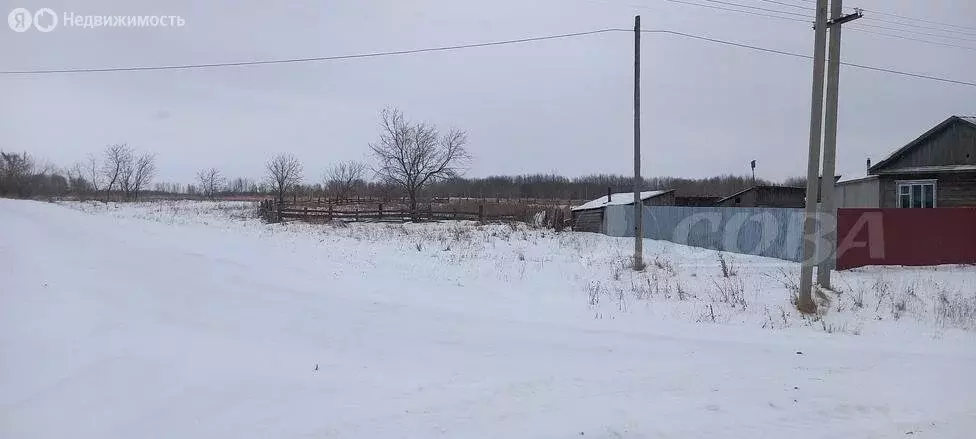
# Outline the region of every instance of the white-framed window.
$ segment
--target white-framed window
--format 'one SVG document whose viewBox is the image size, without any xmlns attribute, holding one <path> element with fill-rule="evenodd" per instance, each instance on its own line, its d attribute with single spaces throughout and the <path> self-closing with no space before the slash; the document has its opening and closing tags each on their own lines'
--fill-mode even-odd
<svg viewBox="0 0 976 439">
<path fill-rule="evenodd" d="M 897 206 L 901 208 L 932 208 L 936 207 L 937 189 L 936 180 L 912 180 L 910 181 L 898 181 L 896 186 Z"/>
</svg>

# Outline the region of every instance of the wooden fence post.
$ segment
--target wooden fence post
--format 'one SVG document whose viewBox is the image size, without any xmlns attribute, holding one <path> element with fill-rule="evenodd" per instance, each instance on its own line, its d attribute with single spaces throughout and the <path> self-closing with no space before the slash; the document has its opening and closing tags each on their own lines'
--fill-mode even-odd
<svg viewBox="0 0 976 439">
<path fill-rule="evenodd" d="M 328 220 L 331 222 L 333 219 L 333 205 L 331 204 L 329 204 L 328 209 Z"/>
<path fill-rule="evenodd" d="M 383 205 L 384 204 L 380 203 L 378 205 L 378 216 L 381 221 L 383 217 Z"/>
<path fill-rule="evenodd" d="M 303 210 L 303 218 L 306 222 L 308 219 L 308 208 L 306 205 Z"/>
<path fill-rule="evenodd" d="M 484 204 L 479 204 L 478 213 L 478 218 L 479 222 L 484 223 L 485 219 L 485 217 Z"/>
</svg>

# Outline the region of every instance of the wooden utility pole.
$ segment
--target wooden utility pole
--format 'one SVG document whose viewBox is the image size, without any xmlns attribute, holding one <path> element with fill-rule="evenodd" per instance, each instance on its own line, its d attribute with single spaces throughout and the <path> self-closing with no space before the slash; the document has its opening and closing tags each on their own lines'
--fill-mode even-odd
<svg viewBox="0 0 976 439">
<path fill-rule="evenodd" d="M 798 310 L 804 313 L 815 313 L 817 307 L 812 298 L 813 269 L 817 253 L 816 246 L 816 237 L 817 221 L 816 216 L 818 196 L 818 177 L 820 167 L 824 95 L 824 75 L 826 52 L 827 26 L 827 12 L 828 0 L 818 0 L 815 27 L 815 39 L 810 130 L 809 136 L 807 182 L 804 215 L 804 228 L 803 249 L 797 305 Z"/>
<path fill-rule="evenodd" d="M 639 271 L 644 269 L 643 256 L 643 246 L 642 201 L 640 195 L 642 184 L 640 154 L 640 39 L 641 35 L 640 22 L 640 15 L 635 16 L 634 35 L 635 41 L 634 76 L 634 189 L 635 248 L 633 264 L 633 269 Z"/>
<path fill-rule="evenodd" d="M 836 266 L 836 250 L 837 246 L 835 185 L 835 171 L 839 97 L 839 81 L 841 50 L 841 38 L 842 24 L 862 17 L 861 10 L 855 10 L 855 14 L 843 15 L 843 0 L 831 0 L 831 17 L 829 23 L 829 37 L 826 90 L 826 104 L 824 126 L 823 175 L 821 185 L 820 221 L 825 247 L 820 253 L 817 271 L 817 284 L 824 288 L 831 289 L 831 272 Z"/>
</svg>

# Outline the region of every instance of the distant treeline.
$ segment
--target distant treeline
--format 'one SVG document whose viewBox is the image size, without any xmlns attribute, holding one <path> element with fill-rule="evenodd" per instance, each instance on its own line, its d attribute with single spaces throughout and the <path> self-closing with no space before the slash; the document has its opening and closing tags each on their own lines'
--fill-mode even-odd
<svg viewBox="0 0 976 439">
<path fill-rule="evenodd" d="M 627 192 L 633 190 L 633 178 L 622 175 L 602 174 L 572 178 L 551 174 L 530 174 L 528 175 L 479 177 L 475 178 L 456 177 L 433 183 L 424 188 L 422 195 L 426 198 L 447 198 L 451 197 L 505 199 L 509 200 L 528 199 L 576 200 L 589 200 L 606 195 L 608 189 L 613 192 Z M 802 187 L 805 180 L 801 178 L 790 178 L 782 182 L 760 179 L 754 180 L 746 176 L 725 175 L 698 179 L 673 177 L 659 177 L 645 178 L 642 190 L 675 190 L 677 196 L 690 197 L 724 197 L 756 185 L 782 185 Z M 379 181 L 368 181 L 360 179 L 353 182 L 342 198 L 355 198 L 390 199 L 404 196 L 396 186 Z M 268 194 L 272 192 L 268 185 L 239 177 L 227 186 L 226 194 Z M 330 184 L 297 185 L 292 191 L 300 197 L 331 197 L 336 195 Z M 187 192 L 194 194 L 200 192 L 192 185 L 186 185 Z M 249 189 L 242 192 L 237 189 L 242 187 Z"/>
<path fill-rule="evenodd" d="M 550 174 L 533 174 L 528 175 L 469 178 L 457 177 L 434 183 L 425 188 L 423 195 L 428 198 L 432 197 L 441 198 L 454 197 L 475 198 L 586 200 L 606 195 L 608 188 L 614 192 L 627 192 L 633 189 L 632 177 L 606 174 L 571 178 Z M 703 196 L 726 196 L 756 185 L 786 184 L 803 186 L 802 182 L 797 184 L 794 180 L 778 183 L 758 178 L 754 183 L 751 177 L 727 175 L 698 179 L 667 177 L 644 178 L 643 190 L 675 189 L 678 196 L 698 197 Z M 402 197 L 396 187 L 382 182 L 357 179 L 344 194 L 342 198 L 357 197 L 386 199 Z M 270 184 L 257 180 L 242 177 L 229 180 L 219 194 L 232 195 L 252 195 L 269 194 L 274 191 Z M 291 192 L 301 197 L 333 197 L 337 193 L 327 184 L 298 184 Z M 202 193 L 198 185 L 187 184 L 157 183 L 153 188 L 156 192 L 198 195 Z"/>
<path fill-rule="evenodd" d="M 571 178 L 550 174 L 537 174 L 516 176 L 494 176 L 482 178 L 456 178 L 433 184 L 430 189 L 432 196 L 453 196 L 499 198 L 537 198 L 587 200 L 605 195 L 608 189 L 614 192 L 625 192 L 633 190 L 633 178 L 622 175 L 601 174 Z M 692 197 L 723 197 L 756 185 L 772 185 L 776 184 L 795 185 L 802 185 L 801 179 L 792 178 L 783 183 L 779 183 L 764 179 L 754 179 L 746 176 L 725 175 L 721 176 L 696 179 L 675 177 L 653 177 L 644 179 L 642 190 L 665 190 L 674 189 L 677 196 Z"/>
<path fill-rule="evenodd" d="M 210 180 L 211 190 L 205 189 L 205 180 L 190 184 L 159 182 L 150 184 L 155 170 L 151 154 L 139 156 L 125 145 L 112 145 L 107 148 L 101 161 L 92 156 L 87 161 L 62 169 L 51 166 L 38 166 L 28 153 L 0 153 L 0 196 L 25 198 L 38 197 L 58 197 L 93 198 L 107 200 L 136 200 L 141 195 L 168 195 L 194 197 L 249 196 L 271 196 L 276 190 L 273 181 L 244 177 Z M 570 178 L 553 174 L 533 174 L 513 176 L 494 176 L 479 178 L 453 177 L 424 186 L 421 195 L 425 198 L 443 198 L 452 197 L 506 199 L 590 200 L 605 195 L 608 189 L 614 192 L 627 192 L 633 189 L 632 180 L 629 176 L 604 174 Z M 794 186 L 804 186 L 804 178 L 794 178 L 779 182 L 745 176 L 726 175 L 706 178 L 651 177 L 644 179 L 643 190 L 675 189 L 678 197 L 723 197 L 753 186 L 779 184 Z M 346 177 L 346 181 L 334 176 L 321 183 L 298 183 L 288 187 L 287 195 L 305 198 L 328 198 L 339 199 L 362 198 L 388 200 L 406 196 L 401 188 L 387 182 L 366 180 L 367 172 L 359 172 Z"/>
</svg>

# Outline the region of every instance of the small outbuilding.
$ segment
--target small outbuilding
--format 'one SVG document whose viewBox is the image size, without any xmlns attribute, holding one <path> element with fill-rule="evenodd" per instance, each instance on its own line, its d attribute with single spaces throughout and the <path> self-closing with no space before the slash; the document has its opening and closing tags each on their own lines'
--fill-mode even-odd
<svg viewBox="0 0 976 439">
<path fill-rule="evenodd" d="M 805 206 L 806 194 L 806 189 L 802 187 L 759 185 L 741 191 L 726 197 L 716 202 L 714 206 L 723 207 L 760 207 L 783 208 L 802 208 Z"/>
<path fill-rule="evenodd" d="M 605 210 L 606 206 L 633 205 L 634 201 L 634 192 L 611 193 L 607 195 L 571 209 L 573 231 L 579 231 L 605 233 Z M 674 190 L 662 190 L 658 191 L 645 191 L 640 193 L 641 203 L 645 206 L 673 206 L 675 202 Z"/>
</svg>

